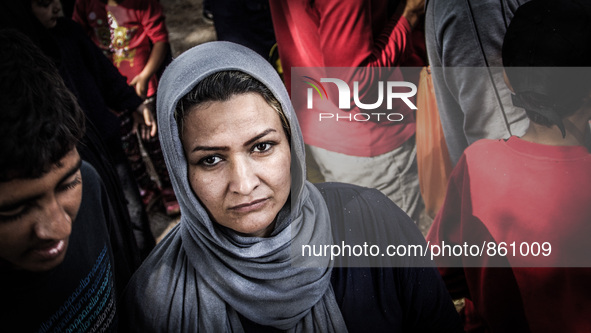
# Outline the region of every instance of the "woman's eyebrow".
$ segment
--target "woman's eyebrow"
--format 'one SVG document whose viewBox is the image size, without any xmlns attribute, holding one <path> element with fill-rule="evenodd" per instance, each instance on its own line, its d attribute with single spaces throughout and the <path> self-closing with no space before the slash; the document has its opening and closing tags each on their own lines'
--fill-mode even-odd
<svg viewBox="0 0 591 333">
<path fill-rule="evenodd" d="M 268 128 L 268 129 L 257 135 L 244 143 L 243 146 L 249 146 L 258 140 L 269 134 L 269 133 L 276 132 L 276 130 L 272 128 Z"/>
<path fill-rule="evenodd" d="M 197 146 L 192 149 L 191 153 L 198 151 L 228 151 L 230 147 L 220 146 Z M 245 142 L 242 146 L 249 146 L 253 143 L 269 134 L 269 133 L 276 132 L 276 130 L 272 128 L 269 128 Z"/>
<path fill-rule="evenodd" d="M 197 146 L 192 149 L 191 153 L 198 151 L 226 151 L 230 149 L 227 147 L 209 146 Z"/>
</svg>

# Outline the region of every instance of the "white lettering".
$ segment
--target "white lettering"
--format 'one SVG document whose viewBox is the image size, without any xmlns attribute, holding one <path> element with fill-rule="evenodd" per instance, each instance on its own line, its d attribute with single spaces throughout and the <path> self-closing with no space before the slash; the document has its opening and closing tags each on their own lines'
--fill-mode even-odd
<svg viewBox="0 0 591 333">
<path fill-rule="evenodd" d="M 376 102 L 372 104 L 365 104 L 360 101 L 359 96 L 359 82 L 355 80 L 354 85 L 354 101 L 357 107 L 361 109 L 372 110 L 377 108 L 382 105 L 383 99 L 383 82 L 381 81 L 378 82 L 378 98 Z"/>
<path fill-rule="evenodd" d="M 417 87 L 413 83 L 401 81 L 388 81 L 387 88 L 388 89 L 387 96 L 387 109 L 390 110 L 392 109 L 392 100 L 395 98 L 400 98 L 411 109 L 415 110 L 418 108 L 407 98 L 413 97 L 417 91 Z M 411 91 L 405 93 L 395 92 L 391 89 L 395 87 L 407 87 L 411 89 Z"/>
<path fill-rule="evenodd" d="M 346 110 L 351 109 L 350 102 L 350 95 L 351 95 L 349 86 L 346 82 L 340 79 L 332 78 L 321 78 L 319 82 L 328 82 L 333 83 L 337 86 L 339 93 L 339 109 Z"/>
</svg>

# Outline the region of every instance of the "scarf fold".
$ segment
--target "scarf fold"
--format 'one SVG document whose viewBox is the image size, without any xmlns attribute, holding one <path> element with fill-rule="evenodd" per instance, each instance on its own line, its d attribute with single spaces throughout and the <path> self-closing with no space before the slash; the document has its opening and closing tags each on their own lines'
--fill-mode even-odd
<svg viewBox="0 0 591 333">
<path fill-rule="evenodd" d="M 178 323 L 176 327 L 187 327 L 196 321 L 200 330 L 243 332 L 238 313 L 256 323 L 294 332 L 331 331 L 344 332 L 346 328 L 330 283 L 332 264 L 328 259 L 298 257 L 298 265 L 294 265 L 293 256 L 297 251 L 293 247 L 302 244 L 332 244 L 331 226 L 327 207 L 319 191 L 305 180 L 304 144 L 296 116 L 283 83 L 270 64 L 256 53 L 242 46 L 226 42 L 211 42 L 193 48 L 182 54 L 169 65 L 160 81 L 157 100 L 158 120 L 162 150 L 181 209 L 181 220 L 179 228 L 174 237 L 179 237 L 188 261 L 173 271 L 184 281 L 195 281 L 195 286 L 180 288 L 185 295 L 174 295 L 180 299 L 171 300 L 171 316 L 188 323 Z M 249 74 L 266 85 L 280 102 L 291 127 L 291 171 L 292 183 L 290 199 L 278 216 L 274 230 L 268 238 L 244 237 L 213 222 L 191 189 L 188 179 L 187 165 L 174 116 L 177 102 L 202 80 L 213 73 L 228 70 L 238 70 Z M 187 305 L 188 293 L 196 293 L 197 304 Z M 198 319 L 191 316 L 196 310 Z"/>
</svg>

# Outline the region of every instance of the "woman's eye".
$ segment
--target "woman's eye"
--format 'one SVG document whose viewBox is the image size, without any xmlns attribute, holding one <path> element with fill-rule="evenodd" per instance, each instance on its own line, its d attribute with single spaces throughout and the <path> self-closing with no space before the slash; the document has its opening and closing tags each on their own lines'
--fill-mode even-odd
<svg viewBox="0 0 591 333">
<path fill-rule="evenodd" d="M 202 158 L 199 162 L 199 164 L 206 166 L 213 166 L 217 164 L 221 161 L 221 158 L 218 156 L 209 156 Z"/>
<path fill-rule="evenodd" d="M 253 152 L 265 152 L 269 150 L 270 150 L 273 145 L 271 143 L 267 142 L 262 142 L 264 143 L 259 143 L 254 146 L 253 148 Z"/>
</svg>

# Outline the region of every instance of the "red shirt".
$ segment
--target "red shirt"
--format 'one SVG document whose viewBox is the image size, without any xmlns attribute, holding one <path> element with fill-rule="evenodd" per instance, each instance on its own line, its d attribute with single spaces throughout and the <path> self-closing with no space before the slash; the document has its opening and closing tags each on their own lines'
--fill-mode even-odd
<svg viewBox="0 0 591 333">
<path fill-rule="evenodd" d="M 287 88 L 291 95 L 306 143 L 315 146 L 329 150 L 355 156 L 375 156 L 391 151 L 399 146 L 415 133 L 415 123 L 414 112 L 407 107 L 397 111 L 404 115 L 404 121 L 375 123 L 370 121 L 319 121 L 319 113 L 298 106 L 296 99 L 305 101 L 305 97 L 293 93 L 291 67 L 397 67 L 412 58 L 413 51 L 410 41 L 412 31 L 406 18 L 388 18 L 388 1 L 326 0 L 312 2 L 301 0 L 274 0 L 270 2 L 271 11 Z M 329 110 L 346 118 L 351 113 L 365 112 L 355 108 L 349 112 L 341 111 L 335 106 L 325 106 L 324 111 Z"/>
<path fill-rule="evenodd" d="M 517 256 L 508 256 L 508 262 L 513 268 L 474 267 L 470 268 L 439 268 L 453 298 L 466 297 L 472 300 L 477 315 L 490 332 L 510 332 L 525 324 L 533 332 L 591 332 L 589 316 L 591 312 L 591 268 L 571 268 L 582 261 L 574 259 L 588 258 L 591 229 L 591 156 L 584 146 L 552 146 L 533 143 L 514 137 L 507 140 L 480 140 L 467 148 L 452 173 L 443 207 L 435 219 L 427 238 L 432 243 L 482 245 L 484 241 L 516 243 Z M 526 252 L 535 242 L 551 244 L 551 256 L 523 256 L 520 251 Z M 454 258 L 455 263 L 462 267 L 462 259 Z M 508 244 L 507 248 L 511 253 L 512 247 Z"/>
<path fill-rule="evenodd" d="M 74 8 L 73 19 L 84 27 L 90 37 L 103 51 L 106 55 L 126 78 L 128 83 L 143 70 L 150 56 L 152 45 L 157 42 L 168 42 L 168 34 L 161 5 L 155 0 L 125 0 L 115 6 L 108 5 L 99 0 L 77 0 Z M 150 80 L 148 90 L 148 96 L 154 95 L 157 87 L 157 80 L 154 75 Z"/>
</svg>

